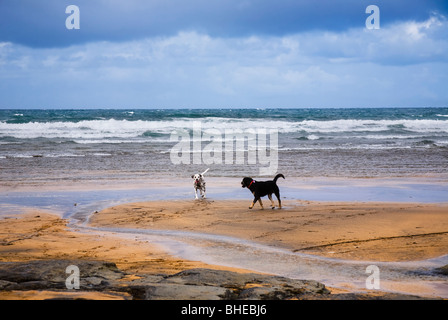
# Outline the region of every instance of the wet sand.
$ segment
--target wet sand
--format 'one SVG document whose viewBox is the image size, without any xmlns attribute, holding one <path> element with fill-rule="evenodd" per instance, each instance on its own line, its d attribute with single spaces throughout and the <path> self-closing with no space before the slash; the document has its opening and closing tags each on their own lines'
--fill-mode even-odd
<svg viewBox="0 0 448 320">
<path fill-rule="evenodd" d="M 22 215 L 3 216 L 0 220 L 0 262 L 25 262 L 37 260 L 53 260 L 57 259 L 78 260 L 113 261 L 122 270 L 130 274 L 173 274 L 188 269 L 206 267 L 222 270 L 241 271 L 236 269 L 208 265 L 204 263 L 176 258 L 169 255 L 155 245 L 133 239 L 125 239 L 108 235 L 90 234 L 67 227 L 68 220 L 62 219 L 57 215 L 35 210 L 30 210 Z M 121 295 L 116 296 L 96 291 L 88 292 L 61 292 L 28 290 L 30 291 L 8 291 L 0 290 L 0 300 L 39 300 L 55 298 L 107 300 L 126 298 Z"/>
<path fill-rule="evenodd" d="M 286 249 L 296 252 L 301 252 L 335 258 L 374 261 L 407 261 L 434 258 L 448 253 L 448 204 L 391 203 L 321 202 L 297 201 L 283 201 L 283 209 L 270 209 L 269 200 L 265 199 L 263 211 L 257 203 L 253 209 L 248 209 L 251 200 L 200 200 L 157 201 L 151 202 L 133 203 L 112 207 L 93 215 L 89 221 L 92 226 L 191 231 L 236 237 Z"/>
<path fill-rule="evenodd" d="M 19 262 L 43 259 L 77 259 L 114 261 L 120 269 L 131 272 L 154 273 L 166 273 L 170 274 L 190 268 L 205 267 L 203 263 L 179 259 L 170 256 L 155 245 L 133 239 L 126 239 L 109 235 L 93 234 L 86 233 L 78 229 L 67 227 L 68 220 L 62 219 L 57 215 L 31 210 L 23 215 L 0 218 L 0 262 Z M 214 266 L 219 269 L 219 266 Z"/>
<path fill-rule="evenodd" d="M 261 210 L 258 203 L 252 210 L 247 209 L 251 200 L 168 200 L 131 203 L 115 206 L 92 214 L 87 225 L 96 228 L 122 228 L 189 231 L 217 235 L 229 236 L 288 250 L 327 257 L 363 261 L 411 261 L 428 259 L 448 254 L 448 204 L 349 202 L 315 202 L 294 200 L 284 201 L 284 209 L 269 209 L 269 200 L 264 201 L 265 209 Z M 0 218 L 0 262 L 25 261 L 48 259 L 77 259 L 110 261 L 116 263 L 117 267 L 131 274 L 171 274 L 191 268 L 203 267 L 244 272 L 248 270 L 212 265 L 192 259 L 188 260 L 169 255 L 162 247 L 136 237 L 121 237 L 112 233 L 91 233 L 81 228 L 67 228 L 68 221 L 56 215 L 32 209 L 22 215 L 6 215 Z M 53 297 L 54 292 L 27 293 L 2 291 L 0 299 L 42 299 Z M 88 292 L 87 299 L 112 299 L 110 295 Z"/>
</svg>

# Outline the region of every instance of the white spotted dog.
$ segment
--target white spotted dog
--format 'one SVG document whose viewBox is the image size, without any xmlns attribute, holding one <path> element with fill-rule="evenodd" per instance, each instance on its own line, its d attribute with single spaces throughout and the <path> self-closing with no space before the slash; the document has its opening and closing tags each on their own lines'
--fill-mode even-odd
<svg viewBox="0 0 448 320">
<path fill-rule="evenodd" d="M 205 199 L 206 197 L 206 185 L 205 181 L 203 177 L 205 173 L 210 169 L 208 167 L 208 169 L 203 172 L 204 173 L 199 173 L 191 176 L 194 181 L 194 187 L 195 199 L 198 199 L 198 190 L 200 193 L 202 198 Z"/>
</svg>

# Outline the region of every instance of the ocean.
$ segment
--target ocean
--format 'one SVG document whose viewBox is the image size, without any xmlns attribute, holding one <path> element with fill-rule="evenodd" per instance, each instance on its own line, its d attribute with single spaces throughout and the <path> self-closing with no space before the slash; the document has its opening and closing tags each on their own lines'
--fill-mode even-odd
<svg viewBox="0 0 448 320">
<path fill-rule="evenodd" d="M 80 183 L 96 181 L 106 183 L 116 183 L 160 179 L 189 179 L 191 174 L 211 168 L 207 175 L 214 177 L 271 177 L 278 171 L 287 177 L 386 178 L 397 177 L 448 178 L 448 108 L 365 108 L 313 109 L 196 109 L 62 110 L 0 110 L 0 185 L 11 187 L 51 183 Z M 232 142 L 227 144 L 227 135 L 230 131 Z"/>
</svg>

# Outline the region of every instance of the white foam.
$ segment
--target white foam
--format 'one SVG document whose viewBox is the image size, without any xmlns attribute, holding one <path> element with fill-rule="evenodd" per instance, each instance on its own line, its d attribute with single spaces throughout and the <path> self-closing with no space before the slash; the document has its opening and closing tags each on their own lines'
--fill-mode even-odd
<svg viewBox="0 0 448 320">
<path fill-rule="evenodd" d="M 55 158 L 72 157 L 85 157 L 85 155 L 77 154 L 66 153 L 56 154 L 52 153 L 54 154 L 46 154 L 42 157 Z"/>
<path fill-rule="evenodd" d="M 136 139 L 87 139 L 83 140 L 79 139 L 76 139 L 72 141 L 79 144 L 113 144 L 132 143 L 144 143 L 148 141 Z"/>
<path fill-rule="evenodd" d="M 33 158 L 33 155 L 20 153 L 16 153 L 18 154 L 6 155 L 6 158 Z"/>
<path fill-rule="evenodd" d="M 98 156 L 112 156 L 112 154 L 108 153 L 94 153 L 91 155 Z"/>
<path fill-rule="evenodd" d="M 342 150 L 340 149 L 347 150 L 381 150 L 404 149 L 411 149 L 412 147 L 408 145 L 394 145 L 372 144 L 363 144 L 357 145 L 343 144 L 341 145 L 331 145 L 333 146 L 325 145 L 316 145 L 310 146 L 306 145 L 295 147 L 287 147 L 279 148 L 278 151 L 302 151 L 323 150 Z"/>
<path fill-rule="evenodd" d="M 295 130 L 303 130 L 310 133 L 329 133 L 352 132 L 371 132 L 388 131 L 394 129 L 400 129 L 409 131 L 422 133 L 423 132 L 443 132 L 448 133 L 448 121 L 444 120 L 364 120 L 340 120 L 322 121 L 310 120 L 294 123 Z"/>
<path fill-rule="evenodd" d="M 192 130 L 194 123 L 200 123 L 200 128 L 203 133 L 211 129 L 220 130 L 223 135 L 226 130 L 267 129 L 274 129 L 282 133 L 291 133 L 298 132 L 307 134 L 309 140 L 315 140 L 319 138 L 318 134 L 334 134 L 360 132 L 366 133 L 383 132 L 388 132 L 392 130 L 403 130 L 407 133 L 432 133 L 439 134 L 448 133 L 448 120 L 352 120 L 348 119 L 323 121 L 311 120 L 297 121 L 246 119 L 224 118 L 207 117 L 198 119 L 184 118 L 170 121 L 166 120 L 160 121 L 149 121 L 139 120 L 135 121 L 110 119 L 106 120 L 93 120 L 76 122 L 33 122 L 20 124 L 0 122 L 0 137 L 12 137 L 20 139 L 49 138 L 76 139 L 86 140 L 121 139 L 141 138 L 146 141 L 160 138 L 145 135 L 148 131 L 157 134 L 167 135 L 180 130 Z M 398 133 L 391 133 L 398 137 L 403 137 Z"/>
</svg>

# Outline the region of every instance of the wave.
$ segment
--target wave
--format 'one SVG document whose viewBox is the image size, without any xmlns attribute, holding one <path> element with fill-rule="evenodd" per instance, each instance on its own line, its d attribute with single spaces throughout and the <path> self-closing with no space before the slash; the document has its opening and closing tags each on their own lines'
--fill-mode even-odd
<svg viewBox="0 0 448 320">
<path fill-rule="evenodd" d="M 105 139 L 88 139 L 80 140 L 82 139 L 77 140 L 73 140 L 74 143 L 79 144 L 117 144 L 136 143 L 144 143 L 148 142 L 144 140 L 132 139 L 109 139 L 103 138 Z"/>
<path fill-rule="evenodd" d="M 40 154 L 28 153 L 13 153 L 4 155 L 0 155 L 1 160 L 2 159 L 6 159 L 11 158 L 9 159 L 20 158 L 77 158 L 89 156 L 100 157 L 108 156 L 112 156 L 114 155 L 110 153 L 106 153 L 96 152 L 94 153 L 82 154 L 64 153 L 56 154 L 58 153 L 43 154 L 45 153 Z"/>
<path fill-rule="evenodd" d="M 360 145 L 334 145 L 336 146 L 324 145 L 303 146 L 295 147 L 287 147 L 279 148 L 278 151 L 280 152 L 284 151 L 285 152 L 303 151 L 332 150 L 388 150 L 407 149 L 411 149 L 413 146 L 399 145 L 393 145 L 371 144 L 362 144 Z"/>
<path fill-rule="evenodd" d="M 417 134 L 433 134 L 445 136 L 448 132 L 448 120 L 359 120 L 353 119 L 331 120 L 311 120 L 295 121 L 260 119 L 256 120 L 252 119 L 222 118 L 206 117 L 197 119 L 185 118 L 170 120 L 158 120 L 154 121 L 146 120 L 117 120 L 113 119 L 101 120 L 88 120 L 76 122 L 42 122 L 12 123 L 0 122 L 0 138 L 32 139 L 37 138 L 47 138 L 99 140 L 112 138 L 123 139 L 143 138 L 148 140 L 153 139 L 165 138 L 174 132 L 186 131 L 190 133 L 199 130 L 205 133 L 222 133 L 240 130 L 254 129 L 277 130 L 280 134 L 298 133 L 310 140 L 318 140 L 321 134 L 329 135 L 352 134 L 359 134 L 363 136 L 373 133 L 384 135 L 392 135 L 397 138 L 406 138 L 406 135 Z"/>
</svg>

